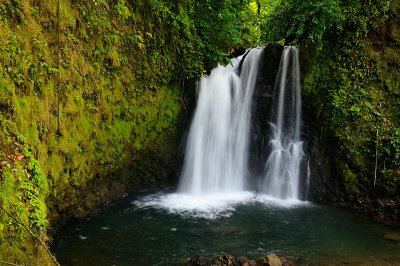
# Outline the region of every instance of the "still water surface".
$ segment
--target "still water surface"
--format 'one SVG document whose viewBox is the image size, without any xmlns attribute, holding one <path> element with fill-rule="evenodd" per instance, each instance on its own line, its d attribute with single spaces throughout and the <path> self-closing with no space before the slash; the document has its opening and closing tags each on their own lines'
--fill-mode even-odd
<svg viewBox="0 0 400 266">
<path fill-rule="evenodd" d="M 300 261 L 304 264 L 321 265 L 332 263 L 358 265 L 365 263 L 375 265 L 400 265 L 400 243 L 383 238 L 385 233 L 400 233 L 399 229 L 389 227 L 354 215 L 345 211 L 304 202 L 293 202 L 277 201 L 264 196 L 249 193 L 238 196 L 233 195 L 227 200 L 214 198 L 198 203 L 199 199 L 183 195 L 161 193 L 140 198 L 131 199 L 127 198 L 95 216 L 91 218 L 69 226 L 53 241 L 53 251 L 62 265 L 176 265 L 195 255 L 215 258 L 226 252 L 236 256 L 245 256 L 250 259 L 258 258 L 270 252 Z M 199 206 L 188 208 L 187 204 Z"/>
</svg>

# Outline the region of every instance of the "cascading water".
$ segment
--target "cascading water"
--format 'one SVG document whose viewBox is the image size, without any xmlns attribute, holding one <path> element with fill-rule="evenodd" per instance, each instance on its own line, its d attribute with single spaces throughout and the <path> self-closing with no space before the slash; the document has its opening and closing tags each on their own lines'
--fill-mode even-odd
<svg viewBox="0 0 400 266">
<path fill-rule="evenodd" d="M 211 72 L 210 76 L 202 78 L 199 84 L 199 92 L 196 110 L 190 130 L 187 143 L 183 170 L 179 189 L 180 193 L 199 195 L 217 193 L 225 193 L 245 190 L 246 185 L 249 135 L 252 97 L 256 81 L 259 63 L 262 52 L 261 48 L 251 49 L 244 58 L 241 66 L 240 77 L 237 73 L 240 65 L 240 59 L 233 59 L 231 65 L 218 67 Z"/>
<path fill-rule="evenodd" d="M 277 80 L 275 84 L 275 101 L 273 113 L 276 117 L 275 121 L 270 122 L 273 132 L 270 142 L 272 150 L 267 160 L 266 167 L 266 174 L 264 182 L 264 192 L 274 197 L 284 199 L 297 199 L 301 196 L 299 195 L 300 179 L 300 168 L 302 159 L 304 154 L 302 148 L 303 143 L 300 138 L 301 108 L 300 74 L 298 50 L 296 47 L 288 46 L 284 48 L 281 60 Z"/>
<path fill-rule="evenodd" d="M 258 75 L 261 56 L 264 48 L 251 49 L 243 56 L 232 60 L 231 64 L 225 67 L 219 66 L 211 72 L 210 76 L 202 78 L 198 84 L 198 95 L 197 104 L 187 140 L 184 164 L 178 191 L 174 193 L 160 193 L 149 195 L 134 201 L 135 205 L 141 208 L 160 208 L 172 213 L 178 213 L 184 216 L 199 217 L 214 219 L 222 216 L 226 217 L 232 215 L 236 205 L 242 205 L 251 202 L 260 202 L 267 205 L 274 204 L 288 207 L 307 203 L 299 200 L 299 184 L 300 166 L 303 154 L 300 136 L 300 94 L 297 49 L 288 47 L 284 49 L 279 75 L 280 82 L 276 82 L 280 91 L 275 100 L 277 109 L 274 111 L 277 117 L 276 121 L 270 124 L 275 128 L 274 135 L 271 141 L 273 149 L 267 163 L 267 174 L 262 187 L 253 189 L 264 194 L 257 194 L 252 191 L 247 191 L 250 187 L 247 180 L 250 176 L 248 168 L 250 136 L 252 99 Z"/>
</svg>

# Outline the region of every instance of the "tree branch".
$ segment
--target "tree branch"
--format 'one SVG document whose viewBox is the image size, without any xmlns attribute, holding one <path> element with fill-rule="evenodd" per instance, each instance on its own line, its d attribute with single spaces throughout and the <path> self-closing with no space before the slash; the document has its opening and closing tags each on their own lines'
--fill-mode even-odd
<svg viewBox="0 0 400 266">
<path fill-rule="evenodd" d="M 1 205 L 3 204 L 0 204 L 0 207 L 8 216 L 19 224 L 23 226 L 33 237 L 35 239 L 41 244 L 48 254 L 53 261 L 54 261 L 55 265 L 60 266 L 60 265 L 52 254 L 47 247 L 47 245 L 37 236 L 23 223 L 21 218 L 19 217 L 17 213 L 15 213 L 16 218 Z M 16 265 L 14 264 L 9 264 L 12 265 Z"/>
</svg>

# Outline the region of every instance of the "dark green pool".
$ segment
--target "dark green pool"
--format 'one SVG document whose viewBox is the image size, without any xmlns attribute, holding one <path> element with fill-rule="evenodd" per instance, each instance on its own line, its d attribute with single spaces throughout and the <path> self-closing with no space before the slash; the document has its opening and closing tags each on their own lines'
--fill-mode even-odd
<svg viewBox="0 0 400 266">
<path fill-rule="evenodd" d="M 212 198 L 205 202 L 180 195 L 161 193 L 137 200 L 127 198 L 99 214 L 91 218 L 66 228 L 55 240 L 52 248 L 62 265 L 176 265 L 195 255 L 202 255 L 208 257 L 216 257 L 225 252 L 238 256 L 245 256 L 251 259 L 259 257 L 271 252 L 307 263 L 315 264 L 338 263 L 385 265 L 400 265 L 400 243 L 385 239 L 383 234 L 391 232 L 400 233 L 399 229 L 392 228 L 354 215 L 345 211 L 302 202 L 280 202 L 250 193 L 243 195 L 232 195 L 228 200 Z"/>
</svg>

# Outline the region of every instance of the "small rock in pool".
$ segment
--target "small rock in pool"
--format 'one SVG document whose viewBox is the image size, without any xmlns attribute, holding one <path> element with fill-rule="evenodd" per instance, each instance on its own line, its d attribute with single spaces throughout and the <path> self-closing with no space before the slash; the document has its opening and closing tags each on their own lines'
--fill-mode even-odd
<svg viewBox="0 0 400 266">
<path fill-rule="evenodd" d="M 384 236 L 385 239 L 387 239 L 395 241 L 400 241 L 400 233 L 392 232 L 394 233 L 386 233 Z"/>
<path fill-rule="evenodd" d="M 177 231 L 177 228 L 171 228 L 171 231 Z"/>
<path fill-rule="evenodd" d="M 106 226 L 105 227 L 101 227 L 101 230 L 108 230 L 112 228 Z"/>
<path fill-rule="evenodd" d="M 81 235 L 77 236 L 80 238 L 78 239 L 85 240 L 88 238 L 85 236 Z"/>
</svg>

